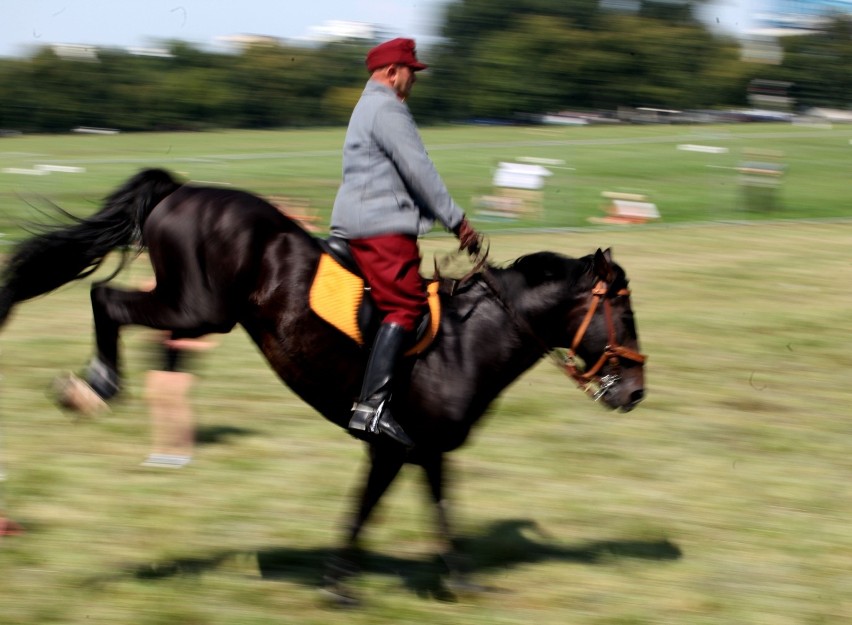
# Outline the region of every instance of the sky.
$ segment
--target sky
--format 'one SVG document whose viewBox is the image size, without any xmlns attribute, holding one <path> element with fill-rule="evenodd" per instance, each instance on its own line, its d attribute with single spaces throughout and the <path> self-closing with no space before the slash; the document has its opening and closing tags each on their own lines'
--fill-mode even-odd
<svg viewBox="0 0 852 625">
<path fill-rule="evenodd" d="M 309 38 L 323 24 L 335 20 L 366 23 L 381 27 L 390 36 L 411 36 L 423 42 L 435 36 L 441 8 L 446 0 L 0 0 L 0 56 L 26 56 L 34 47 L 58 43 L 119 47 L 152 47 L 159 41 L 176 39 L 193 43 L 206 48 L 216 46 L 219 38 L 230 35 L 253 34 L 289 39 Z M 735 34 L 745 29 L 748 18 L 746 6 L 756 0 L 718 0 L 707 9 L 707 21 L 716 28 Z"/>
<path fill-rule="evenodd" d="M 150 46 L 160 40 L 179 39 L 206 47 L 216 45 L 217 38 L 230 35 L 253 34 L 292 39 L 309 37 L 313 28 L 332 20 L 368 23 L 384 28 L 390 36 L 407 35 L 422 39 L 434 33 L 435 12 L 441 5 L 440 0 L 0 0 L 0 56 L 24 56 L 35 46 L 63 43 L 117 47 Z"/>
</svg>

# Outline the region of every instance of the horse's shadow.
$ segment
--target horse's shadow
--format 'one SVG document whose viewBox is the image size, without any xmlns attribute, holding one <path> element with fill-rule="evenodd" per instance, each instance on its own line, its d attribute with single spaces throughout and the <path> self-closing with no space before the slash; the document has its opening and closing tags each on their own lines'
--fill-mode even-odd
<svg viewBox="0 0 852 625">
<path fill-rule="evenodd" d="M 645 540 L 614 540 L 594 541 L 572 545 L 559 544 L 540 530 L 535 522 L 530 520 L 504 520 L 493 523 L 480 534 L 460 539 L 459 546 L 465 557 L 465 570 L 471 574 L 554 560 L 582 564 L 599 564 L 627 558 L 664 561 L 682 558 L 681 548 L 667 539 Z M 261 577 L 266 580 L 286 580 L 312 587 L 319 586 L 325 565 L 337 552 L 330 548 L 271 547 L 248 552 L 226 551 L 202 558 L 182 558 L 127 568 L 122 574 L 141 580 L 156 580 L 178 576 L 192 576 L 227 567 L 228 562 L 248 556 L 256 565 Z M 361 555 L 361 571 L 399 577 L 406 588 L 419 596 L 453 601 L 454 595 L 445 585 L 446 568 L 439 558 L 417 559 L 364 551 Z"/>
<path fill-rule="evenodd" d="M 223 444 L 238 436 L 250 436 L 258 433 L 255 430 L 227 425 L 209 425 L 207 426 L 197 426 L 195 436 L 195 442 L 200 445 Z"/>
</svg>

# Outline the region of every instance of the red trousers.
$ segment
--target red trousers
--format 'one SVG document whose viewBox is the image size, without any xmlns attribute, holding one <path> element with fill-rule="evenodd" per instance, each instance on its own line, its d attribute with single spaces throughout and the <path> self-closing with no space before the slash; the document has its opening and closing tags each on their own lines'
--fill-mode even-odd
<svg viewBox="0 0 852 625">
<path fill-rule="evenodd" d="M 360 239 L 353 239 L 349 241 L 352 253 L 371 291 L 371 295 L 379 309 L 385 314 L 383 323 L 397 323 L 408 331 L 415 330 L 418 321 L 427 309 L 427 297 L 424 282 L 419 272 L 421 260 L 416 236 L 392 234 Z"/>
</svg>

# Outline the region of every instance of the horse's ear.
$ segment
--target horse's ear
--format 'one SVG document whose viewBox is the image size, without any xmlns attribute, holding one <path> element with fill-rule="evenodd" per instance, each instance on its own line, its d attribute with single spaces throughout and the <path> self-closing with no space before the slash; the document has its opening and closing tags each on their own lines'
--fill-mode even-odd
<svg viewBox="0 0 852 625">
<path fill-rule="evenodd" d="M 616 276 L 616 272 L 614 268 L 612 259 L 611 248 L 602 251 L 599 247 L 594 254 L 594 268 L 596 276 L 608 283 L 612 282 Z"/>
</svg>

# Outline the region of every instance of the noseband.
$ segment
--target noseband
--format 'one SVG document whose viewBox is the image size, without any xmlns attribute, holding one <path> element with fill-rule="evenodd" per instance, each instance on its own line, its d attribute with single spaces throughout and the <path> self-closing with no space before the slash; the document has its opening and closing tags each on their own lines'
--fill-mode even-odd
<svg viewBox="0 0 852 625">
<path fill-rule="evenodd" d="M 582 390 L 593 397 L 596 401 L 605 395 L 608 389 L 617 384 L 620 379 L 621 359 L 625 358 L 641 364 L 645 362 L 646 356 L 618 343 L 612 315 L 611 297 L 607 297 L 609 287 L 604 280 L 598 280 L 591 292 L 591 302 L 583 320 L 574 336 L 571 347 L 566 350 L 557 348 L 551 351 L 555 361 L 571 378 L 575 380 Z M 608 343 L 598 360 L 588 369 L 581 371 L 577 364 L 578 358 L 576 352 L 601 302 L 603 306 L 608 335 Z M 630 291 L 626 287 L 616 292 L 615 296 L 630 296 Z M 599 375 L 606 362 L 610 363 L 609 372 L 605 375 Z"/>
</svg>

